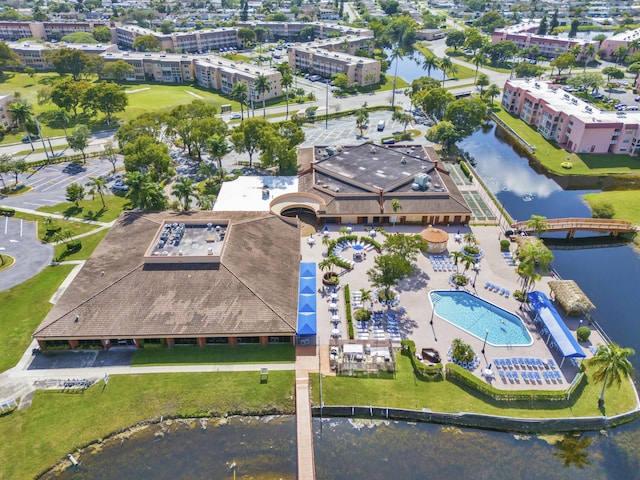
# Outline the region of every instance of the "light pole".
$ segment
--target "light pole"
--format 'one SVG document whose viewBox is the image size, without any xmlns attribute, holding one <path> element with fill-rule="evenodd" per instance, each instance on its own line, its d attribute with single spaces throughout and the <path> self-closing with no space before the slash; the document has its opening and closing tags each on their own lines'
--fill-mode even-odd
<svg viewBox="0 0 640 480">
<path fill-rule="evenodd" d="M 487 328 L 484 340 L 483 345 L 481 352 L 484 356 L 485 353 L 485 348 L 487 340 L 488 334 L 489 334 L 489 330 Z"/>
<path fill-rule="evenodd" d="M 473 268 L 475 272 L 473 283 L 473 287 L 475 288 L 475 285 L 478 274 L 480 270 L 480 267 L 477 265 L 476 264 Z"/>
<path fill-rule="evenodd" d="M 326 80 L 326 91 L 325 110 L 325 129 L 328 129 L 328 119 L 329 109 L 328 105 L 329 95 L 329 80 Z"/>
<path fill-rule="evenodd" d="M 233 472 L 233 478 L 234 480 L 236 479 L 236 475 L 237 465 L 234 461 L 230 466 L 230 470 L 231 468 Z"/>
</svg>

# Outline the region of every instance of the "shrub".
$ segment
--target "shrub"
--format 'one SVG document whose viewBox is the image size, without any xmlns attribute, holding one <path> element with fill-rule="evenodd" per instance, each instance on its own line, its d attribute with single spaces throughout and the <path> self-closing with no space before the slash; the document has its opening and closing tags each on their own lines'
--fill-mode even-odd
<svg viewBox="0 0 640 480">
<path fill-rule="evenodd" d="M 577 337 L 579 341 L 583 342 L 587 342 L 590 336 L 591 331 L 589 327 L 585 326 L 582 326 L 577 329 Z"/>
<path fill-rule="evenodd" d="M 463 247 L 464 254 L 465 253 L 472 256 L 477 255 L 478 255 L 481 249 L 477 246 L 471 245 L 467 245 Z"/>
<path fill-rule="evenodd" d="M 472 175 L 466 163 L 464 162 L 460 162 L 460 165 L 461 169 L 470 181 L 471 180 L 473 179 Z"/>
<path fill-rule="evenodd" d="M 428 381 L 432 381 L 435 379 L 442 379 L 443 365 L 440 363 L 433 365 L 426 365 L 419 361 L 416 356 L 416 351 L 415 342 L 411 340 L 402 340 L 401 343 L 402 354 L 408 356 L 411 360 L 412 365 L 415 374 L 418 379 Z"/>
<path fill-rule="evenodd" d="M 12 216 L 15 214 L 15 210 L 10 208 L 0 208 L 0 216 Z"/>
<path fill-rule="evenodd" d="M 504 239 L 500 241 L 500 248 L 501 252 L 506 252 L 510 250 L 510 241 L 505 239 Z"/>
<path fill-rule="evenodd" d="M 615 214 L 615 210 L 612 204 L 605 202 L 599 202 L 592 205 L 592 218 L 604 218 L 609 219 L 613 218 Z"/>
<path fill-rule="evenodd" d="M 348 326 L 348 331 L 349 339 L 354 339 L 355 333 L 352 320 L 352 316 L 350 298 L 350 289 L 348 284 L 344 286 L 345 307 Z"/>
<path fill-rule="evenodd" d="M 371 318 L 371 311 L 368 310 L 363 308 L 359 308 L 361 309 L 356 310 L 354 314 L 354 317 L 356 321 L 369 321 Z"/>
<path fill-rule="evenodd" d="M 74 253 L 80 251 L 82 247 L 82 245 L 80 241 L 73 241 L 75 242 L 70 242 L 66 244 L 67 251 L 71 253 Z"/>
<path fill-rule="evenodd" d="M 475 357 L 475 353 L 470 345 L 464 342 L 460 339 L 454 339 L 452 343 L 452 359 L 462 363 L 469 363 L 473 361 Z"/>
<path fill-rule="evenodd" d="M 468 279 L 465 275 L 461 274 L 453 274 L 451 278 L 454 283 L 459 286 L 464 286 L 468 283 Z"/>
<path fill-rule="evenodd" d="M 526 302 L 527 300 L 526 296 L 524 292 L 520 290 L 516 290 L 514 293 L 514 298 L 518 301 L 522 302 Z"/>
</svg>

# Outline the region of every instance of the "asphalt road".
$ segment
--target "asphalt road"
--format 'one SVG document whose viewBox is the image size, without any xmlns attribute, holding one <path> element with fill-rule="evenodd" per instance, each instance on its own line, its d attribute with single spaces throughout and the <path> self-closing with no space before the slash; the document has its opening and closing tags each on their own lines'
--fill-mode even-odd
<svg viewBox="0 0 640 480">
<path fill-rule="evenodd" d="M 37 238 L 37 227 L 36 222 L 2 216 L 0 220 L 0 253 L 9 255 L 15 258 L 16 262 L 13 266 L 0 272 L 0 292 L 17 285 L 34 276 L 47 266 L 52 261 L 54 249 L 52 245 L 41 243 Z"/>
</svg>

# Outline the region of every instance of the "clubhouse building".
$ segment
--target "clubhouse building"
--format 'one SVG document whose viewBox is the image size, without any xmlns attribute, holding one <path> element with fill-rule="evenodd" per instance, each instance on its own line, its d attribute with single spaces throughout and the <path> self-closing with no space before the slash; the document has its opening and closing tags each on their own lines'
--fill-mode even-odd
<svg viewBox="0 0 640 480">
<path fill-rule="evenodd" d="M 109 348 L 122 345 L 141 347 L 145 345 L 225 345 L 293 343 L 296 333 L 299 277 L 300 237 L 297 221 L 262 212 L 199 212 L 180 214 L 170 212 L 150 213 L 124 212 L 33 335 L 43 350 L 77 348 Z"/>
</svg>

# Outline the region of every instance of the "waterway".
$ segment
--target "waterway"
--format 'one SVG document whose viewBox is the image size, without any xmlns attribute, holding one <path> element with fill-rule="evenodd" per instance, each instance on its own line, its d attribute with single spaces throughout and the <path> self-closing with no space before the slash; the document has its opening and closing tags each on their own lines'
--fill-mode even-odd
<svg viewBox="0 0 640 480">
<path fill-rule="evenodd" d="M 325 419 L 322 424 L 314 418 L 316 471 L 318 480 L 361 479 L 422 479 L 426 477 L 484 479 L 631 479 L 640 478 L 640 421 L 605 432 L 584 434 L 580 438 L 546 437 L 532 437 L 493 432 L 400 422 L 351 421 L 346 419 Z M 172 431 L 159 438 L 154 434 L 145 434 L 105 448 L 97 455 L 83 455 L 80 470 L 69 470 L 61 478 L 101 479 L 122 476 L 129 478 L 232 478 L 230 464 L 236 461 L 238 478 L 295 478 L 295 419 L 287 417 L 278 421 L 238 420 L 222 427 L 201 430 L 199 426 Z M 637 370 L 640 366 L 640 323 L 636 315 L 637 282 L 640 277 L 640 257 L 630 246 L 580 250 L 554 250 L 554 268 L 565 278 L 574 279 L 598 307 L 592 314 L 613 340 L 638 352 L 631 360 Z M 533 213 L 550 217 L 591 215 L 582 198 L 585 190 L 564 191 L 553 180 L 532 171 L 527 158 L 517 153 L 493 127 L 476 133 L 460 144 L 477 160 L 477 170 L 514 218 L 527 219 Z"/>
<path fill-rule="evenodd" d="M 398 67 L 397 71 L 397 75 L 406 81 L 410 84 L 416 79 L 429 76 L 442 82 L 443 74 L 441 70 L 437 68 L 432 68 L 429 75 L 427 75 L 427 71 L 422 67 L 425 57 L 421 52 L 416 50 L 412 56 L 399 58 L 390 62 L 389 67 L 386 72 L 389 75 L 394 75 L 396 66 L 396 62 Z M 391 58 L 391 50 L 385 50 L 387 57 Z"/>
</svg>

